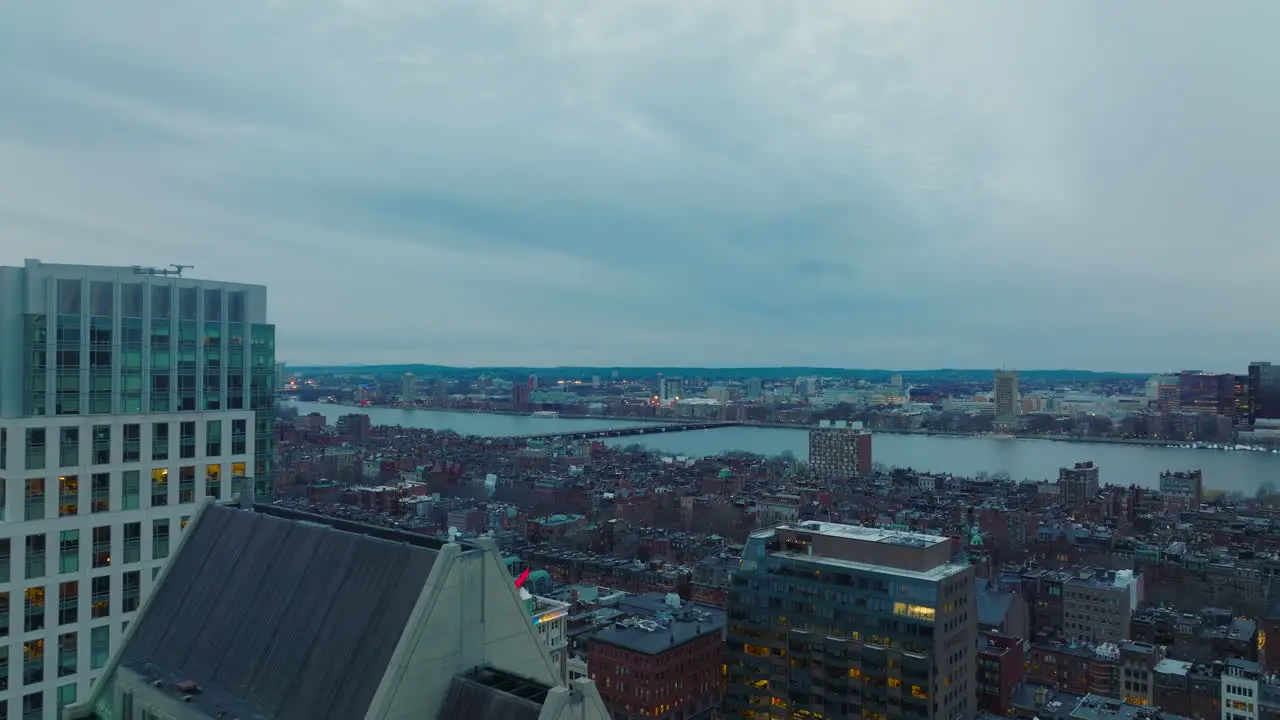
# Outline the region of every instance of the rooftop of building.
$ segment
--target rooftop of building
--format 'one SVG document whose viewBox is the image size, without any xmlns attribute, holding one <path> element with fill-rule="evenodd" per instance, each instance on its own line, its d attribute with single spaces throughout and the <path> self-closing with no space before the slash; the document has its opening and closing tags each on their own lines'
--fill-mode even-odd
<svg viewBox="0 0 1280 720">
<path fill-rule="evenodd" d="M 619 604 L 619 611 L 630 614 L 628 618 L 601 629 L 592 637 L 592 642 L 602 642 L 639 653 L 657 655 L 701 637 L 722 634 L 727 622 L 727 614 L 721 609 L 710 606 L 672 601 L 670 597 L 657 593 L 625 597 Z"/>
<path fill-rule="evenodd" d="M 949 538 L 939 535 L 828 522 L 814 521 L 804 521 L 783 527 L 813 534 L 860 541 L 864 542 L 881 543 L 923 548 L 950 542 Z"/>
<path fill-rule="evenodd" d="M 1069 716 L 1076 720 L 1180 720 L 1181 716 L 1161 712 L 1157 709 L 1128 704 L 1118 699 L 1092 694 L 1083 696 Z"/>
</svg>

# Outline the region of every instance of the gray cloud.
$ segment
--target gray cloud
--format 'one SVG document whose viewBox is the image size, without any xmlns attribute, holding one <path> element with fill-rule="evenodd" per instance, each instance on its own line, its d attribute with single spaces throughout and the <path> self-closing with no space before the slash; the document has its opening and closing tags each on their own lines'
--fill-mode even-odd
<svg viewBox="0 0 1280 720">
<path fill-rule="evenodd" d="M 1251 359 L 1280 357 L 1261 310 L 1280 301 L 1275 282 L 1280 103 L 1268 87 L 1280 64 L 1267 32 L 1280 18 L 1280 5 L 1242 0 L 1228 9 L 1189 0 L 1153 5 L 999 2 L 758 2 L 654 0 L 584 4 L 575 0 L 226 2 L 211 7 L 119 0 L 109 4 L 9 3 L 0 17 L 0 262 L 195 263 L 201 275 L 268 283 L 283 359 L 291 362 L 412 361 L 464 364 L 825 364 L 851 366 L 1194 367 L 1238 368 Z"/>
</svg>

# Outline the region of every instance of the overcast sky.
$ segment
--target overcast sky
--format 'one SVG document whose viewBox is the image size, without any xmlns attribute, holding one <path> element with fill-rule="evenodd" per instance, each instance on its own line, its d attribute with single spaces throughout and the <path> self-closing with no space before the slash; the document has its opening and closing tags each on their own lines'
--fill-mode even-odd
<svg viewBox="0 0 1280 720">
<path fill-rule="evenodd" d="M 1279 1 L 1108 2 L 776 0 L 298 0 L 43 2 L 0 3 L 0 260 L 196 266 L 195 276 L 266 284 L 282 360 L 292 364 L 414 362 L 468 365 L 816 365 L 889 368 L 972 367 L 1241 370 L 1252 359 L 1280 360 L 1280 184 Z"/>
</svg>

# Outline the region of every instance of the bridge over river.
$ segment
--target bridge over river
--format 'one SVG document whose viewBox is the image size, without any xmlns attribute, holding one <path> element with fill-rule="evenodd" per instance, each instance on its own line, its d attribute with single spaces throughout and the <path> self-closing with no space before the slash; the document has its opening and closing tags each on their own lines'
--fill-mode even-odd
<svg viewBox="0 0 1280 720">
<path fill-rule="evenodd" d="M 515 440 L 563 439 L 580 440 L 601 439 L 674 432 L 723 428 L 743 426 L 745 423 L 733 421 L 721 421 L 717 422 L 694 422 L 633 427 L 597 430 L 575 431 L 508 436 L 504 439 Z"/>
</svg>

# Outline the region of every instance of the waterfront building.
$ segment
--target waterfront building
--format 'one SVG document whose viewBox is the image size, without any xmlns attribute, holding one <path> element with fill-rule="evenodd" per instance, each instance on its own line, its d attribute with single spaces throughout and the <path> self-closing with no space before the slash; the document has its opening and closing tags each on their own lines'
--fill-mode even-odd
<svg viewBox="0 0 1280 720">
<path fill-rule="evenodd" d="M 1249 403 L 1248 424 L 1254 424 L 1258 419 L 1273 420 L 1280 419 L 1280 366 L 1275 366 L 1269 362 L 1254 362 L 1249 365 L 1247 376 Z"/>
<path fill-rule="evenodd" d="M 1184 371 L 1178 375 L 1179 409 L 1184 412 L 1219 415 L 1234 417 L 1235 411 L 1235 374 L 1209 373 L 1197 371 Z"/>
<path fill-rule="evenodd" d="M 683 379 L 675 376 L 670 378 L 660 378 L 659 383 L 659 399 L 663 402 L 668 402 L 679 399 L 683 392 Z"/>
<path fill-rule="evenodd" d="M 290 377 L 288 372 L 286 363 L 280 362 L 275 363 L 275 389 L 282 390 L 289 388 L 290 384 Z"/>
<path fill-rule="evenodd" d="M 144 599 L 202 497 L 230 500 L 258 480 L 260 493 L 269 493 L 274 442 L 274 326 L 267 323 L 265 287 L 185 278 L 181 269 L 46 264 L 28 259 L 23 267 L 0 267 L 0 482 L 4 523 L 0 524 L 0 607 L 17 619 L 0 629 L 0 667 L 12 668 L 0 684 L 0 709 L 13 717 L 52 717 L 59 707 L 85 697 Z"/>
<path fill-rule="evenodd" d="M 995 422 L 1003 430 L 1013 430 L 1020 411 L 1018 380 L 1016 371 L 1001 370 L 994 373 L 994 384 L 993 401 L 995 408 Z"/>
<path fill-rule="evenodd" d="M 71 720 L 166 718 L 173 720 L 273 718 L 280 720 L 358 720 L 364 718 L 526 718 L 542 720 L 605 720 L 609 714 L 590 680 L 564 684 L 491 539 L 446 542 L 411 533 L 270 506 L 241 509 L 206 502 L 199 507 L 189 529 L 137 617 L 133 628 L 84 702 L 70 709 Z"/>
<path fill-rule="evenodd" d="M 746 395 L 749 400 L 759 400 L 763 394 L 763 380 L 760 378 L 749 378 L 746 382 Z"/>
<path fill-rule="evenodd" d="M 417 392 L 416 379 L 413 373 L 405 372 L 401 379 L 401 401 L 405 403 L 412 403 L 416 400 Z"/>
<path fill-rule="evenodd" d="M 869 475 L 872 471 L 872 436 L 870 431 L 863 429 L 862 424 L 854 421 L 834 422 L 824 420 L 816 427 L 810 429 L 808 436 L 810 469 L 815 476 L 827 480 L 845 480 Z"/>
<path fill-rule="evenodd" d="M 753 532 L 745 545 L 740 570 L 733 576 L 728 607 L 725 713 L 757 718 L 861 717 L 939 719 L 972 718 L 976 711 L 978 612 L 974 568 L 955 560 L 951 539 L 942 536 L 809 521 Z"/>
</svg>

